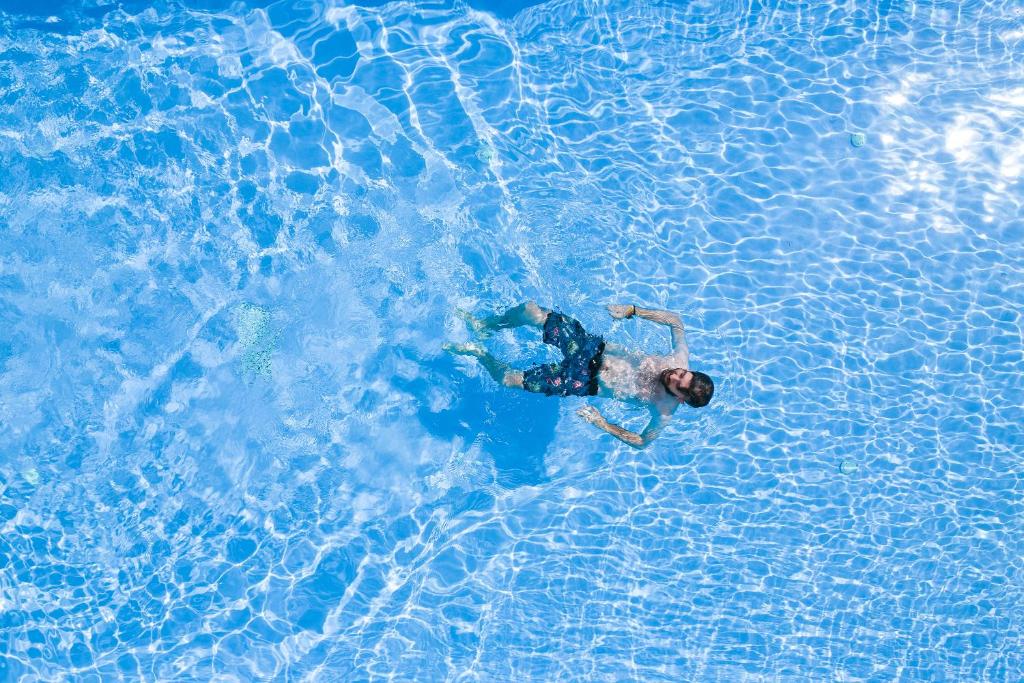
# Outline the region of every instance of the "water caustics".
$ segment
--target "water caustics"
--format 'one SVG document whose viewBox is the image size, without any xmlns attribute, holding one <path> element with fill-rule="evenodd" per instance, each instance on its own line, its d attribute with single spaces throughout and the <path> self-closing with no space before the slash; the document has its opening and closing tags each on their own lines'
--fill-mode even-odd
<svg viewBox="0 0 1024 683">
<path fill-rule="evenodd" d="M 0 680 L 168 680 L 1005 681 L 1022 679 L 1022 471 L 1024 216 L 1024 12 L 1013 2 L 788 3 L 747 0 L 652 2 L 444 3 L 220 2 L 216 1 L 0 10 L 0 614 Z M 680 311 L 688 326 L 693 363 L 720 382 L 712 407 L 689 413 L 640 455 L 577 420 L 578 403 L 506 392 L 469 364 L 442 354 L 439 344 L 468 334 L 452 308 L 493 311 L 528 298 L 559 307 L 616 342 L 667 350 L 662 330 L 606 318 L 603 304 L 635 301 Z M 521 367 L 545 352 L 535 335 L 504 332 L 488 343 Z M 608 417 L 631 426 L 644 418 L 602 403 Z"/>
</svg>

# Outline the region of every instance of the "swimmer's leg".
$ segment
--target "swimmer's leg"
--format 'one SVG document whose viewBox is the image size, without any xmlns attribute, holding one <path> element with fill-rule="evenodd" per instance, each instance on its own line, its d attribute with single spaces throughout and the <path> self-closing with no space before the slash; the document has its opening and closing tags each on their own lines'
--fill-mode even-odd
<svg viewBox="0 0 1024 683">
<path fill-rule="evenodd" d="M 463 316 L 478 335 L 487 336 L 493 330 L 528 326 L 543 327 L 545 321 L 550 310 L 541 308 L 534 301 L 529 301 L 509 309 L 502 314 L 498 314 L 481 319 L 465 314 Z"/>
<path fill-rule="evenodd" d="M 505 385 L 503 386 L 522 388 L 523 384 L 523 373 L 515 370 L 505 363 L 497 359 L 480 346 L 472 343 L 462 344 L 455 344 L 445 343 L 442 348 L 454 355 L 464 355 L 476 357 L 496 382 Z"/>
</svg>

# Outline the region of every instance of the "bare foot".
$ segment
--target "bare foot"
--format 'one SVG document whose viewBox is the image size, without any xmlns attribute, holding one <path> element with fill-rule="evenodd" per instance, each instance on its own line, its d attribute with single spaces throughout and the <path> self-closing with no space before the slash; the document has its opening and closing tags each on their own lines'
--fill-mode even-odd
<svg viewBox="0 0 1024 683">
<path fill-rule="evenodd" d="M 454 355 L 464 355 L 480 357 L 486 355 L 486 350 L 478 344 L 472 343 L 462 343 L 458 344 L 446 343 L 442 345 L 442 349 Z"/>
<path fill-rule="evenodd" d="M 486 338 L 490 336 L 492 331 L 485 323 L 466 311 L 461 309 L 455 309 L 455 313 L 459 318 L 463 319 L 476 336 L 482 338 Z"/>
</svg>

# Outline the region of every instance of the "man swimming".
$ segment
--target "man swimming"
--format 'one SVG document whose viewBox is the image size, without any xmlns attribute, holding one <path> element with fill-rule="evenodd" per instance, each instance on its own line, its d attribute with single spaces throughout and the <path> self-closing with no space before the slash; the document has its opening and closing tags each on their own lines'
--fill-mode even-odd
<svg viewBox="0 0 1024 683">
<path fill-rule="evenodd" d="M 711 378 L 706 374 L 689 370 L 689 354 L 683 326 L 678 315 L 670 312 L 645 309 L 630 305 L 608 305 L 607 309 L 612 317 L 618 319 L 639 317 L 671 327 L 673 352 L 665 356 L 645 354 L 606 342 L 599 336 L 587 333 L 579 322 L 558 312 L 544 309 L 533 302 L 527 302 L 498 315 L 478 319 L 466 313 L 459 313 L 479 336 L 486 337 L 494 330 L 528 325 L 543 328 L 543 342 L 559 347 L 564 356 L 562 363 L 542 364 L 524 371 L 515 370 L 494 357 L 477 343 L 445 344 L 443 348 L 451 353 L 476 357 L 493 378 L 504 385 L 551 396 L 601 396 L 648 408 L 652 414 L 649 424 L 638 434 L 608 422 L 597 409 L 587 406 L 576 412 L 584 419 L 633 447 L 643 448 L 651 443 L 670 420 L 677 407 L 682 403 L 695 407 L 707 406 L 715 390 Z"/>
</svg>

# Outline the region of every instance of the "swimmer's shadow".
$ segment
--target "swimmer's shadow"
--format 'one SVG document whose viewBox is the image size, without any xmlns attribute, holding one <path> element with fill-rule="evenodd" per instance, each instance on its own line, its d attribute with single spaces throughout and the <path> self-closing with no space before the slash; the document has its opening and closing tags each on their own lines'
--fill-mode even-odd
<svg viewBox="0 0 1024 683">
<path fill-rule="evenodd" d="M 426 403 L 420 407 L 417 415 L 424 427 L 436 438 L 451 442 L 459 438 L 466 447 L 475 443 L 484 456 L 492 458 L 496 473 L 496 485 L 508 489 L 546 482 L 544 456 L 553 440 L 558 419 L 558 408 L 552 399 L 496 385 L 483 371 L 476 377 L 467 376 L 453 357 L 445 354 L 435 359 L 419 359 L 425 376 L 408 382 L 396 377 L 395 384 L 419 396 L 428 395 L 430 378 L 447 378 L 447 387 L 454 395 L 450 405 L 435 411 Z"/>
</svg>

